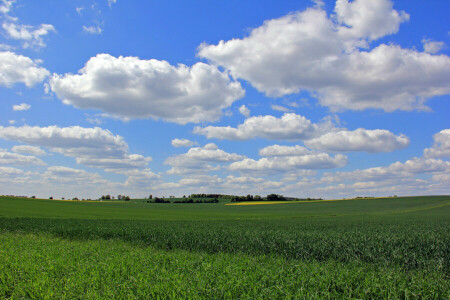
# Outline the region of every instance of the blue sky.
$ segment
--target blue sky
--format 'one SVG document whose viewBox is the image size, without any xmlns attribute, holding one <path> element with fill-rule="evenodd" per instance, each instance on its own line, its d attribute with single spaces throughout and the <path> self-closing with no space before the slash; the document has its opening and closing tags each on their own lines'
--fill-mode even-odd
<svg viewBox="0 0 450 300">
<path fill-rule="evenodd" d="M 181 195 L 202 192 L 233 194 L 260 194 L 277 193 L 290 196 L 334 198 L 360 196 L 450 194 L 450 113 L 449 1 L 392 1 L 388 0 L 288 1 L 56 1 L 1 0 L 0 9 L 0 194 L 35 195 L 40 197 L 97 198 L 103 194 L 125 194 L 133 197 Z"/>
</svg>

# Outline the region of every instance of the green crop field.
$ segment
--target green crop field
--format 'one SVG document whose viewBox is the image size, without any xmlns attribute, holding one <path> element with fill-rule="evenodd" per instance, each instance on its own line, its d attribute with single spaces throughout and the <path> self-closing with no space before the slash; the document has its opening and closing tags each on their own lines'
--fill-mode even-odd
<svg viewBox="0 0 450 300">
<path fill-rule="evenodd" d="M 142 200 L 104 202 L 64 201 L 0 197 L 0 298 L 88 298 L 149 298 L 172 299 L 177 298 L 237 299 L 347 298 L 368 299 L 381 298 L 404 299 L 449 299 L 450 253 L 450 196 L 429 196 L 329 201 L 279 203 L 267 205 L 228 205 L 224 202 L 195 204 L 179 203 L 164 204 L 148 203 Z"/>
</svg>

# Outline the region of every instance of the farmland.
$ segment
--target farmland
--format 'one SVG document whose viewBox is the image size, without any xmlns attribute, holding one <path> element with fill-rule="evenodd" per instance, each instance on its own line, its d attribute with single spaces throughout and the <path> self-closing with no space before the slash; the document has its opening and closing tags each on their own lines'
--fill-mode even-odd
<svg viewBox="0 0 450 300">
<path fill-rule="evenodd" d="M 281 203 L 270 205 L 224 205 L 227 203 L 175 204 L 155 204 L 137 200 L 126 202 L 93 202 L 48 200 L 0 197 L 0 298 L 80 298 L 233 298 L 343 298 L 449 298 L 450 196 L 431 196 L 329 201 Z"/>
</svg>

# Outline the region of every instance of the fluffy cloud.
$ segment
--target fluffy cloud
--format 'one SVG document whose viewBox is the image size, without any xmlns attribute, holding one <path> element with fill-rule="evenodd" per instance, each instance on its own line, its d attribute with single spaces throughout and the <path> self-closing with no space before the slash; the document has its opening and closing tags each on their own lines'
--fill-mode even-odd
<svg viewBox="0 0 450 300">
<path fill-rule="evenodd" d="M 319 137 L 306 141 L 305 140 L 305 145 L 311 148 L 334 152 L 363 151 L 372 153 L 383 152 L 389 152 L 405 148 L 409 145 L 409 138 L 402 134 L 397 136 L 386 130 L 367 130 L 362 128 L 352 131 L 340 131 L 327 133 Z"/>
<path fill-rule="evenodd" d="M 27 110 L 31 108 L 31 105 L 24 103 L 17 105 L 13 105 L 13 107 L 12 107 L 14 111 L 23 111 Z"/>
<path fill-rule="evenodd" d="M 24 171 L 16 168 L 8 167 L 0 167 L 0 177 L 3 178 L 7 177 L 8 178 L 13 177 L 20 176 L 24 174 Z"/>
<path fill-rule="evenodd" d="M 450 157 L 450 129 L 444 129 L 438 133 L 433 136 L 434 142 L 433 146 L 430 148 L 424 150 L 424 156 L 428 158 L 437 158 Z"/>
<path fill-rule="evenodd" d="M 274 140 L 298 140 L 309 139 L 323 134 L 329 131 L 335 130 L 333 125 L 330 121 L 314 124 L 309 120 L 303 116 L 292 113 L 286 113 L 280 119 L 270 115 L 262 116 L 257 116 L 248 118 L 235 129 L 229 126 L 225 127 L 208 126 L 204 128 L 198 127 L 194 127 L 194 133 L 205 135 L 208 138 L 213 138 L 233 140 L 246 140 L 258 137 Z"/>
<path fill-rule="evenodd" d="M 428 53 L 433 54 L 437 53 L 446 46 L 444 42 L 434 41 L 426 39 L 425 39 L 423 40 L 422 40 L 424 51 Z"/>
<path fill-rule="evenodd" d="M 217 170 L 220 168 L 219 164 L 222 163 L 242 160 L 245 156 L 240 155 L 233 153 L 228 153 L 218 148 L 216 144 L 211 143 L 201 147 L 190 148 L 187 153 L 179 155 L 171 156 L 164 163 L 173 167 L 166 173 L 171 174 L 198 173 L 204 173 L 210 171 Z"/>
<path fill-rule="evenodd" d="M 290 156 L 265 157 L 258 160 L 250 159 L 245 159 L 231 164 L 228 169 L 233 171 L 248 172 L 267 172 L 271 173 L 276 172 L 280 172 L 293 171 L 303 169 L 328 169 L 341 167 L 347 164 L 347 157 L 343 155 L 339 154 L 333 157 L 325 153 L 317 153 L 313 154 Z"/>
<path fill-rule="evenodd" d="M 184 124 L 190 122 L 215 121 L 222 115 L 222 109 L 229 107 L 236 100 L 244 96 L 244 91 L 239 82 L 231 81 L 227 72 L 221 72 L 215 67 L 202 63 L 197 63 L 191 67 L 181 64 L 174 66 L 165 61 L 153 60 L 142 60 L 136 57 L 116 57 L 106 54 L 99 54 L 89 60 L 79 74 L 53 75 L 50 84 L 53 91 L 66 104 L 85 109 L 99 109 L 114 116 L 125 118 L 154 118 Z"/>
<path fill-rule="evenodd" d="M 121 136 L 114 135 L 109 131 L 97 127 L 93 128 L 85 128 L 77 126 L 61 128 L 56 126 L 42 127 L 32 127 L 28 126 L 18 127 L 0 127 L 0 138 L 17 141 L 37 146 L 42 146 L 71 157 L 75 157 L 78 163 L 93 167 L 103 168 L 108 171 L 113 172 L 121 172 L 125 169 L 145 168 L 148 164 L 151 158 L 136 154 L 128 154 L 128 146 Z"/>
<path fill-rule="evenodd" d="M 335 7 L 336 16 L 339 23 L 346 25 L 344 26 L 339 26 L 339 33 L 345 37 L 362 38 L 368 38 L 371 40 L 375 40 L 389 34 L 392 34 L 398 32 L 400 23 L 409 20 L 409 15 L 402 11 L 400 12 L 394 10 L 392 2 L 388 0 L 375 0 L 369 1 L 361 0 L 357 0 L 350 2 L 347 0 L 337 0 Z"/>
<path fill-rule="evenodd" d="M 134 187 L 147 188 L 151 185 L 154 185 L 155 181 L 159 179 L 161 177 L 160 176 L 154 173 L 149 169 L 143 169 L 141 170 L 131 170 L 123 172 L 122 174 L 127 176 L 127 181 L 126 179 L 125 186 L 128 187 Z"/>
<path fill-rule="evenodd" d="M 103 30 L 102 29 L 101 27 L 97 25 L 98 26 L 84 26 L 82 27 L 84 31 L 90 34 L 101 34 Z"/>
<path fill-rule="evenodd" d="M 196 144 L 196 142 L 191 141 L 187 139 L 181 139 L 175 138 L 177 139 L 173 139 L 171 143 L 174 147 L 190 147 Z"/>
<path fill-rule="evenodd" d="M 37 158 L 34 156 L 23 155 L 15 153 L 8 152 L 6 149 L 0 149 L 0 165 L 45 165 L 45 164 L 41 159 Z"/>
<path fill-rule="evenodd" d="M 347 172 L 325 173 L 321 180 L 324 182 L 340 182 L 349 180 L 364 181 L 382 181 L 394 178 L 403 178 L 414 177 L 415 175 L 428 173 L 433 174 L 446 173 L 450 172 L 450 162 L 435 159 L 419 158 L 414 158 L 403 163 L 401 162 L 396 162 L 386 167 L 377 167 Z"/>
<path fill-rule="evenodd" d="M 0 85 L 10 87 L 14 84 L 19 82 L 24 83 L 27 87 L 31 87 L 38 83 L 43 81 L 50 73 L 44 68 L 38 66 L 38 61 L 34 61 L 28 57 L 16 54 L 9 51 L 5 51 L 0 53 Z"/>
<path fill-rule="evenodd" d="M 368 49 L 370 41 L 398 31 L 399 23 L 406 21 L 408 17 L 407 13 L 395 11 L 390 0 L 357 1 L 338 0 L 336 4 L 334 15 L 328 16 L 326 11 L 317 6 L 304 11 L 290 14 L 281 18 L 266 21 L 262 26 L 252 30 L 248 37 L 226 41 L 221 41 L 216 45 L 200 45 L 199 56 L 207 59 L 230 70 L 233 76 L 247 80 L 258 90 L 270 96 L 281 96 L 307 90 L 317 97 L 321 105 L 329 107 L 333 110 L 360 110 L 372 108 L 382 109 L 386 111 L 422 109 L 426 109 L 424 102 L 429 98 L 450 93 L 450 58 L 445 55 L 435 55 L 410 49 L 405 49 L 393 44 L 381 44 L 373 49 Z"/>
<path fill-rule="evenodd" d="M 6 33 L 8 37 L 14 39 L 23 41 L 23 48 L 34 47 L 45 47 L 43 37 L 47 35 L 51 32 L 56 32 L 55 28 L 49 24 L 42 24 L 39 26 L 23 25 L 7 22 L 3 22 L 2 26 Z"/>
<path fill-rule="evenodd" d="M 250 115 L 250 111 L 245 105 L 241 105 L 239 108 L 239 112 L 243 115 L 248 118 Z"/>
<path fill-rule="evenodd" d="M 287 112 L 291 112 L 292 110 L 288 108 L 278 105 L 271 105 L 271 108 L 276 111 Z"/>
<path fill-rule="evenodd" d="M 29 154 L 37 156 L 42 156 L 47 154 L 46 152 L 39 147 L 33 146 L 23 145 L 19 145 L 17 146 L 13 146 L 11 150 L 16 153 L 23 154 Z"/>
<path fill-rule="evenodd" d="M 53 166 L 48 168 L 46 172 L 41 176 L 45 181 L 56 182 L 59 184 L 78 185 L 92 185 L 105 184 L 108 182 L 98 174 L 94 173 L 87 172 L 83 170 L 70 168 L 62 166 Z"/>
<path fill-rule="evenodd" d="M 12 4 L 16 1 L 14 0 L 2 0 L 2 3 L 0 5 L 0 13 L 7 14 L 10 10 L 12 6 Z"/>
<path fill-rule="evenodd" d="M 298 145 L 294 146 L 287 146 L 273 145 L 260 149 L 259 154 L 261 156 L 298 156 L 310 154 L 312 153 L 310 150 L 304 147 Z"/>
</svg>

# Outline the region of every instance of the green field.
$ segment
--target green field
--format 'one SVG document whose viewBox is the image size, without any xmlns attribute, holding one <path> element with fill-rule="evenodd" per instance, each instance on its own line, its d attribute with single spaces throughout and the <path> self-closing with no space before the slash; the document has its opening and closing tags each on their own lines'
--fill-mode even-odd
<svg viewBox="0 0 450 300">
<path fill-rule="evenodd" d="M 450 272 L 450 196 L 429 196 L 271 204 L 266 205 L 233 206 L 222 203 L 194 204 L 155 204 L 142 201 L 110 202 L 63 201 L 0 197 L 0 298 L 202 298 L 248 299 L 261 298 L 343 298 L 450 299 Z"/>
</svg>

